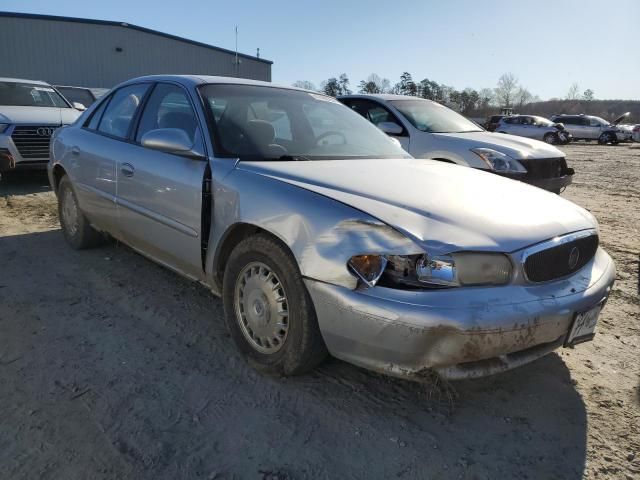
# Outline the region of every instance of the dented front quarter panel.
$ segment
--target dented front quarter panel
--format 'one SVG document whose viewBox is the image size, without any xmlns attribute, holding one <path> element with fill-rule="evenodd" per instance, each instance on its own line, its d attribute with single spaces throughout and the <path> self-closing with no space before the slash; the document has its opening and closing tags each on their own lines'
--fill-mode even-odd
<svg viewBox="0 0 640 480">
<path fill-rule="evenodd" d="M 393 228 L 365 213 L 332 199 L 278 180 L 236 168 L 229 171 L 226 175 L 214 177 L 213 189 L 214 195 L 213 225 L 207 262 L 210 276 L 215 272 L 215 255 L 226 232 L 236 224 L 254 225 L 280 238 L 289 248 L 296 259 L 303 276 L 351 289 L 356 288 L 357 280 L 348 270 L 347 262 L 353 255 L 378 253 L 415 254 L 423 252 L 421 247 Z M 212 171 L 220 173 L 221 168 Z M 210 280 L 215 286 L 215 278 Z"/>
</svg>

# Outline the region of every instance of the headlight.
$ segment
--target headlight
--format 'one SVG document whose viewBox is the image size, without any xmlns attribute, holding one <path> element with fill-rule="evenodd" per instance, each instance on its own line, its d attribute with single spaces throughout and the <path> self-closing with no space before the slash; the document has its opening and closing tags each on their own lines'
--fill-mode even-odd
<svg viewBox="0 0 640 480">
<path fill-rule="evenodd" d="M 365 255 L 354 257 L 349 261 L 349 268 L 368 286 L 374 286 L 378 284 L 393 288 L 432 288 L 489 285 L 503 285 L 509 282 L 512 276 L 512 264 L 508 257 L 501 253 L 460 252 L 447 255 L 432 256 L 427 254 L 403 256 L 395 255 Z"/>
<path fill-rule="evenodd" d="M 380 255 L 359 255 L 351 258 L 348 263 L 350 270 L 369 287 L 373 287 L 380 278 L 384 271 L 387 264 L 387 257 Z"/>
<path fill-rule="evenodd" d="M 526 173 L 527 171 L 523 165 L 518 162 L 518 161 L 503 153 L 489 148 L 475 148 L 470 150 L 480 157 L 487 165 L 493 171 L 501 173 Z"/>
<path fill-rule="evenodd" d="M 3 133 L 9 126 L 9 124 L 5 123 L 0 123 L 0 133 Z"/>
</svg>

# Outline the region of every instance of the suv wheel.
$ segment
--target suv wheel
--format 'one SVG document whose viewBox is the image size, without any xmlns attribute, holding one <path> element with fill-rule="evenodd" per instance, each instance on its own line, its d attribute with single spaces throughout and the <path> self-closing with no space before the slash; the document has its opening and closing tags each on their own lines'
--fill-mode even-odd
<svg viewBox="0 0 640 480">
<path fill-rule="evenodd" d="M 615 137 L 614 139 L 614 134 L 613 134 L 609 132 L 603 132 L 598 139 L 598 143 L 602 145 L 605 145 L 610 143 L 613 144 L 617 143 Z"/>
<path fill-rule="evenodd" d="M 252 366 L 259 370 L 274 374 L 291 375 L 305 373 L 320 363 L 326 357 L 327 351 L 318 324 L 313 304 L 305 286 L 296 261 L 292 256 L 277 240 L 265 235 L 257 235 L 241 241 L 232 252 L 225 268 L 223 283 L 223 299 L 226 323 L 233 340 Z"/>
</svg>

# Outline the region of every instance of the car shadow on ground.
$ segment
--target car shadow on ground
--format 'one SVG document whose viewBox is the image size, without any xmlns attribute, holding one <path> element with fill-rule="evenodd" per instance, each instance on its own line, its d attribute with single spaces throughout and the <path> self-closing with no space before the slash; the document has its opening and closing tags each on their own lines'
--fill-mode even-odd
<svg viewBox="0 0 640 480">
<path fill-rule="evenodd" d="M 46 171 L 38 170 L 32 171 L 19 171 L 7 172 L 0 174 L 0 196 L 9 195 L 22 195 L 43 192 L 51 190 Z"/>
<path fill-rule="evenodd" d="M 562 359 L 554 353 L 534 363 L 494 377 L 445 385 L 423 384 L 389 378 L 332 359 L 308 375 L 287 379 L 257 373 L 242 360 L 225 330 L 222 303 L 202 287 L 156 265 L 118 244 L 77 252 L 66 246 L 59 230 L 0 238 L 0 256 L 3 260 L 0 293 L 0 478 L 97 478 L 272 478 L 544 478 L 581 479 L 585 468 L 587 419 L 584 404 Z"/>
</svg>

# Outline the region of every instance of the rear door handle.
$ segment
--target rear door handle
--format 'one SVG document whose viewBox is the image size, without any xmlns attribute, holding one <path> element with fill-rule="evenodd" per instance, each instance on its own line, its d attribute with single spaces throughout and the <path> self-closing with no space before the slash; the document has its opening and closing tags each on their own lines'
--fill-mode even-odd
<svg viewBox="0 0 640 480">
<path fill-rule="evenodd" d="M 76 156 L 80 154 L 80 150 L 79 147 L 75 146 L 71 148 L 71 153 Z"/>
<path fill-rule="evenodd" d="M 135 170 L 133 166 L 131 164 L 127 163 L 123 163 L 120 168 L 121 173 L 125 176 L 128 177 L 132 177 L 134 174 Z"/>
</svg>

